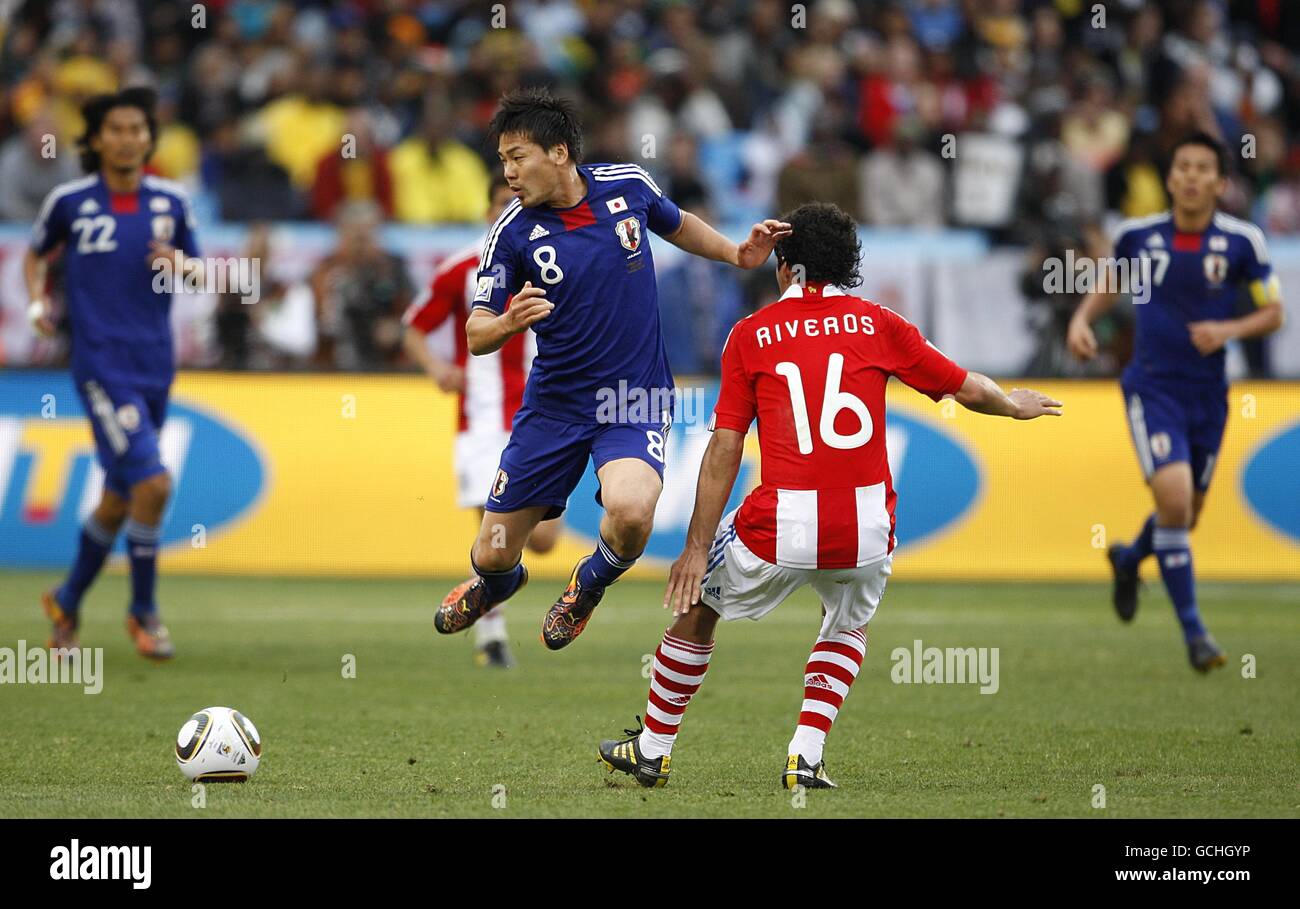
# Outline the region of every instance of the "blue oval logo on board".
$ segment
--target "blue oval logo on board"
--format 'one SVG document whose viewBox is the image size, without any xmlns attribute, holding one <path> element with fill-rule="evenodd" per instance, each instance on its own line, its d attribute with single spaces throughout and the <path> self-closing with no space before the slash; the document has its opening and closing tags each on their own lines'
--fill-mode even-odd
<svg viewBox="0 0 1300 909">
<path fill-rule="evenodd" d="M 70 376 L 62 373 L 35 372 L 0 375 L 0 568 L 66 569 L 75 555 L 80 523 L 98 502 L 102 481 L 89 424 Z M 193 526 L 201 523 L 209 536 L 252 507 L 264 486 L 264 465 L 250 442 L 215 416 L 173 400 L 160 437 L 163 458 L 176 483 L 163 528 L 162 546 L 190 542 Z"/>
<path fill-rule="evenodd" d="M 897 495 L 896 534 L 898 549 L 913 545 L 957 522 L 975 501 L 980 485 L 979 469 L 971 455 L 954 438 L 926 422 L 894 409 L 887 416 L 886 442 Z M 699 467 L 711 433 L 703 430 L 717 395 L 716 385 L 706 389 L 707 407 L 697 408 L 703 419 L 674 423 L 670 436 L 664 489 L 657 507 L 654 530 L 645 555 L 666 560 L 675 560 L 683 548 L 693 507 Z M 570 498 L 565 517 L 567 528 L 595 540 L 603 512 L 594 499 L 599 484 L 590 469 Z M 738 507 L 747 492 L 758 482 L 758 465 L 747 458 L 742 462 L 726 511 Z"/>
<path fill-rule="evenodd" d="M 1242 492 L 1252 510 L 1273 528 L 1294 540 L 1300 541 L 1300 467 L 1300 424 L 1293 424 L 1259 447 L 1249 461 L 1242 473 Z"/>
</svg>

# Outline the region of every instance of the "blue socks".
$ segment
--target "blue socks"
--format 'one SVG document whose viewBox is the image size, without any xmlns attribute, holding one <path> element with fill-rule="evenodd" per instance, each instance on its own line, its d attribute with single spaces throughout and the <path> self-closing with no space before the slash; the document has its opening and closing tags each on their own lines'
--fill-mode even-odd
<svg viewBox="0 0 1300 909">
<path fill-rule="evenodd" d="M 74 614 L 79 610 L 82 597 L 95 580 L 113 546 L 116 534 L 104 529 L 91 514 L 86 520 L 81 530 L 77 554 L 71 570 L 64 582 L 55 592 L 55 598 L 66 613 Z"/>
<path fill-rule="evenodd" d="M 1155 528 L 1155 515 L 1151 514 L 1147 519 L 1133 544 L 1125 548 L 1120 556 L 1120 560 L 1129 571 L 1137 568 L 1143 560 L 1153 552 L 1153 536 Z"/>
<path fill-rule="evenodd" d="M 517 591 L 522 582 L 524 571 L 522 560 L 512 568 L 499 572 L 492 572 L 484 571 L 475 564 L 471 555 L 471 565 L 476 574 L 484 581 L 489 600 L 494 603 L 502 603 Z"/>
<path fill-rule="evenodd" d="M 578 580 L 584 589 L 596 589 L 603 588 L 613 583 L 624 573 L 636 563 L 637 555 L 627 559 L 619 558 L 601 536 L 598 542 L 598 546 L 590 558 L 583 564 L 578 573 Z"/>
<path fill-rule="evenodd" d="M 127 542 L 132 588 L 130 612 L 139 619 L 155 614 L 157 610 L 155 599 L 156 565 L 157 551 L 161 535 L 161 525 L 148 526 L 129 518 L 124 526 Z"/>
<path fill-rule="evenodd" d="M 1195 638 L 1205 635 L 1206 631 L 1200 619 L 1196 601 L 1195 587 L 1188 529 L 1156 527 L 1153 534 L 1154 551 L 1158 561 L 1163 582 L 1172 601 L 1179 621 L 1182 627 L 1185 641 L 1189 643 Z"/>
</svg>

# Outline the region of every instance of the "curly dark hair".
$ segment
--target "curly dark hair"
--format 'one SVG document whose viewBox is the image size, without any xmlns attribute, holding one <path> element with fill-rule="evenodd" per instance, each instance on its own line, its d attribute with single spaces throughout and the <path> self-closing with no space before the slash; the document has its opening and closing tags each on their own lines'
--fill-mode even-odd
<svg viewBox="0 0 1300 909">
<path fill-rule="evenodd" d="M 792 233 L 776 243 L 775 250 L 778 264 L 785 264 L 793 268 L 802 267 L 804 281 L 815 284 L 830 283 L 845 289 L 861 284 L 860 268 L 861 246 L 857 232 L 857 225 L 851 216 L 832 203 L 812 202 L 800 206 L 782 216 L 781 220 L 791 225 Z"/>
<path fill-rule="evenodd" d="M 490 123 L 487 140 L 494 146 L 502 135 L 518 133 L 548 150 L 560 144 L 567 146 L 570 158 L 575 164 L 582 161 L 582 127 L 573 103 L 568 99 L 554 96 L 546 88 L 526 88 L 511 91 L 502 96 L 500 108 Z"/>
<path fill-rule="evenodd" d="M 145 87 L 131 87 L 114 94 L 102 94 L 91 98 L 83 105 L 82 114 L 86 129 L 77 140 L 77 146 L 83 170 L 88 174 L 100 170 L 101 161 L 100 156 L 90 145 L 91 138 L 98 135 L 109 112 L 118 107 L 132 107 L 138 109 L 144 114 L 151 138 L 156 146 L 158 127 L 155 112 L 157 96 L 152 89 Z M 145 160 L 152 156 L 154 149 L 152 145 Z"/>
</svg>

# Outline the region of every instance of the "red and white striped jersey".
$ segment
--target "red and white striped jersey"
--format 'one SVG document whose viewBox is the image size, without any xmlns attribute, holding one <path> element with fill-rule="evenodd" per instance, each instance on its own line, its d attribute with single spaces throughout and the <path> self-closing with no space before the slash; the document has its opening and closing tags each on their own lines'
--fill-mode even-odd
<svg viewBox="0 0 1300 909">
<path fill-rule="evenodd" d="M 791 286 L 777 302 L 736 323 L 723 351 L 721 390 L 710 427 L 746 432 L 757 416 L 761 459 L 761 482 L 742 503 L 734 522 L 737 535 L 752 552 L 769 563 L 787 567 L 833 569 L 865 566 L 886 557 L 894 548 L 894 493 L 885 444 L 885 387 L 891 374 L 935 400 L 959 391 L 967 372 L 930 345 L 912 324 L 888 308 L 848 295 L 834 285 Z"/>
<path fill-rule="evenodd" d="M 499 350 L 487 355 L 470 357 L 468 353 L 465 326 L 475 288 L 477 267 L 482 244 L 481 239 L 473 245 L 450 255 L 440 263 L 429 284 L 404 314 L 403 322 L 429 334 L 449 318 L 454 318 L 455 364 L 465 370 L 465 389 L 458 401 L 458 432 L 510 430 L 514 414 L 521 404 L 527 376 L 535 351 L 535 339 L 530 330 L 513 337 Z"/>
</svg>

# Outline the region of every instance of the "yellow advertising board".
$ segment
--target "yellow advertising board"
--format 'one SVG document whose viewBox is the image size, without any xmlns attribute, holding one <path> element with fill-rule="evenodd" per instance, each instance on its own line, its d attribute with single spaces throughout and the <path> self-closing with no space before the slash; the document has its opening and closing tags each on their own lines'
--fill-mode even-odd
<svg viewBox="0 0 1300 909">
<path fill-rule="evenodd" d="M 1118 382 L 1006 381 L 1004 388 L 1019 384 L 1044 390 L 1065 403 L 1063 417 L 1021 422 L 976 415 L 948 401 L 936 406 L 907 389 L 893 386 L 889 399 L 892 414 L 915 415 L 950 432 L 977 462 L 981 477 L 975 503 L 961 517 L 936 534 L 898 553 L 895 578 L 1101 579 L 1109 576 L 1104 553 L 1109 542 L 1130 542 L 1153 508 L 1132 443 Z M 1191 537 L 1198 577 L 1225 580 L 1300 579 L 1300 506 L 1288 519 L 1286 502 L 1296 503 L 1300 481 L 1300 384 L 1244 383 L 1230 388 L 1228 425 L 1202 515 Z M 1248 466 L 1252 488 L 1247 496 Z"/>
<path fill-rule="evenodd" d="M 456 506 L 453 453 L 456 401 L 419 376 L 182 373 L 177 379 L 162 447 L 177 489 L 164 531 L 163 570 L 202 573 L 465 576 L 478 517 Z M 1031 382 L 1065 402 L 1065 417 L 1023 423 L 968 413 L 951 401 L 938 404 L 892 382 L 887 437 L 899 498 L 895 579 L 1100 579 L 1106 577 L 1105 546 L 1134 534 L 1152 507 L 1129 438 L 1117 382 Z M 1192 537 L 1198 576 L 1211 579 L 1300 579 L 1300 384 L 1250 383 L 1233 386 L 1228 427 L 1204 514 Z M 3 566 L 63 568 L 72 556 L 78 520 L 97 496 L 93 451 L 84 419 L 75 406 L 62 406 L 53 420 L 40 402 L 77 400 L 65 373 L 11 373 L 0 376 L 0 435 L 17 441 L 0 453 L 0 538 Z M 660 577 L 684 540 L 700 456 L 707 439 L 697 420 L 670 433 L 666 485 L 650 547 L 634 573 Z M 561 544 L 546 557 L 527 556 L 534 575 L 559 579 L 593 546 L 600 516 L 590 473 L 571 499 Z M 758 445 L 752 432 L 735 500 L 757 480 Z M 694 385 L 705 405 L 694 412 L 708 414 L 716 388 Z"/>
</svg>

